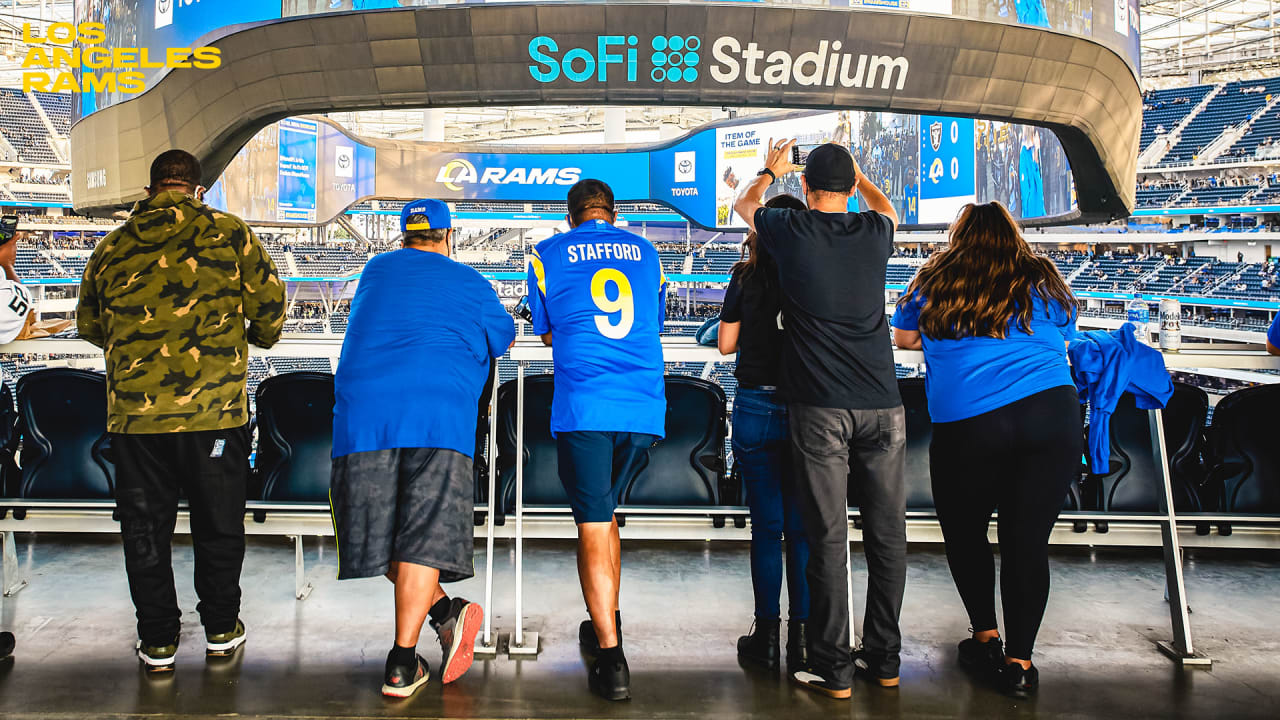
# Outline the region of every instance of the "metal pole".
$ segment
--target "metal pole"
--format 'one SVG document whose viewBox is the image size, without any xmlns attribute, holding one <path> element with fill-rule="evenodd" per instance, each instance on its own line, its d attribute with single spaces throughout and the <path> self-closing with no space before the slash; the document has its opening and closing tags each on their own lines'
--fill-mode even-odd
<svg viewBox="0 0 1280 720">
<path fill-rule="evenodd" d="M 488 466 L 487 491 L 485 594 L 483 635 L 477 647 L 484 654 L 496 654 L 496 643 L 491 633 L 493 607 L 492 603 L 495 530 L 495 491 L 497 467 L 497 409 L 498 385 L 498 368 L 495 362 L 489 409 L 489 431 L 486 456 Z"/>
<path fill-rule="evenodd" d="M 1157 647 L 1169 657 L 1184 666 L 1210 666 L 1212 661 L 1206 656 L 1195 651 L 1192 641 L 1184 578 L 1181 561 L 1182 556 L 1177 531 L 1171 478 L 1166 458 L 1166 444 L 1162 421 L 1162 412 L 1159 408 L 1149 411 L 1153 458 L 1162 480 L 1163 491 L 1160 496 L 1161 530 L 1167 588 L 1173 634 L 1173 642 L 1157 642 Z"/>
<path fill-rule="evenodd" d="M 520 360 L 517 366 L 517 413 L 515 509 L 515 632 L 509 644 L 509 656 L 528 656 L 537 654 L 539 645 L 538 633 L 534 632 L 525 633 L 523 625 L 523 524 L 524 434 L 525 414 L 524 391 L 524 374 L 526 361 Z"/>
<path fill-rule="evenodd" d="M 848 535 L 848 523 L 846 518 L 846 539 L 847 593 L 847 600 L 849 619 L 849 642 L 851 650 L 857 648 L 857 638 L 855 629 L 854 612 L 854 586 L 852 574 L 851 551 L 850 545 L 851 541 Z"/>
<path fill-rule="evenodd" d="M 523 515 L 524 417 L 524 376 L 525 362 L 520 361 L 517 368 L 517 426 L 516 449 L 516 482 L 515 493 L 516 497 L 515 564 L 515 645 L 523 646 L 523 603 L 522 590 Z"/>
</svg>

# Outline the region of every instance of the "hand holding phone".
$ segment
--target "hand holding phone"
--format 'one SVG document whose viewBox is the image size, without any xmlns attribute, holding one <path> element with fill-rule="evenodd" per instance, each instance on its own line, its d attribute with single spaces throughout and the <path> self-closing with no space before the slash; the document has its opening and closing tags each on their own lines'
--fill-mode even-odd
<svg viewBox="0 0 1280 720">
<path fill-rule="evenodd" d="M 0 217 L 0 245 L 6 244 L 13 240 L 17 233 L 19 218 L 17 215 L 4 215 Z"/>
<path fill-rule="evenodd" d="M 532 314 L 528 306 L 528 296 L 524 295 L 519 300 L 517 304 L 512 309 L 512 315 L 532 324 Z"/>
</svg>

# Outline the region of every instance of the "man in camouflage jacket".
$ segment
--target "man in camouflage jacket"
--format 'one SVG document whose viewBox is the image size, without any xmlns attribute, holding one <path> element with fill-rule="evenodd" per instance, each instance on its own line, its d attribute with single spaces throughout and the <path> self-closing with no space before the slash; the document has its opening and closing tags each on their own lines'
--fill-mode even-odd
<svg viewBox="0 0 1280 720">
<path fill-rule="evenodd" d="M 159 155 L 151 167 L 148 198 L 136 204 L 130 218 L 97 245 L 83 275 L 77 315 L 79 335 L 105 350 L 109 433 L 116 466 L 116 495 L 130 589 L 138 620 L 138 654 L 148 672 L 172 671 L 178 641 L 180 610 L 177 604 L 170 552 L 180 489 L 188 499 L 195 558 L 195 584 L 210 657 L 232 654 L 245 641 L 244 626 L 239 620 L 239 578 L 245 550 L 244 521 L 250 440 L 246 385 L 249 343 L 268 348 L 280 338 L 284 317 L 285 291 L 274 264 L 250 228 L 239 218 L 210 208 L 198 198 L 201 172 L 197 158 L 179 149 Z"/>
</svg>

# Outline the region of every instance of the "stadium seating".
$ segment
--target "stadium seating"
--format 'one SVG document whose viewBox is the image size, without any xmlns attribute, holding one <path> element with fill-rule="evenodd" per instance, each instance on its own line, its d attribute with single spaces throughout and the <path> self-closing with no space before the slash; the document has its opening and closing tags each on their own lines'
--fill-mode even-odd
<svg viewBox="0 0 1280 720">
<path fill-rule="evenodd" d="M 1261 385 L 1231 392 L 1216 405 L 1208 435 L 1209 489 L 1217 494 L 1221 510 L 1231 513 L 1254 514 L 1280 514 L 1280 445 L 1276 441 L 1274 417 L 1275 409 L 1280 406 L 1280 385 Z"/>
<path fill-rule="evenodd" d="M 259 439 L 255 463 L 261 486 L 260 498 L 265 501 L 324 503 L 328 501 L 331 460 L 334 395 L 333 375 L 319 372 L 294 372 L 265 379 L 259 384 L 256 394 L 256 402 Z"/>
<path fill-rule="evenodd" d="M 1143 126 L 1141 135 L 1139 152 L 1146 149 L 1157 136 L 1159 129 L 1166 133 L 1171 131 L 1184 120 L 1188 113 L 1198 105 L 1213 87 L 1212 85 L 1198 85 L 1192 87 L 1157 90 L 1147 93 L 1144 98 Z"/>
<path fill-rule="evenodd" d="M 13 394 L 8 384 L 0 384 L 0 496 L 13 496 L 17 494 L 17 485 L 21 476 L 16 460 L 16 454 L 20 445 L 20 437 L 18 427 L 18 417 Z"/>
<path fill-rule="evenodd" d="M 27 95 L 20 90 L 12 88 L 0 88 L 0 132 L 8 142 L 18 153 L 19 159 L 26 162 L 44 164 L 54 164 L 60 161 L 48 143 L 49 132 L 32 105 Z"/>
<path fill-rule="evenodd" d="M 651 451 L 647 467 L 622 494 L 623 504 L 650 506 L 674 505 L 696 506 L 721 504 L 719 489 L 725 468 L 724 448 L 727 435 L 726 398 L 724 390 L 712 382 L 693 377 L 667 376 L 665 382 L 667 406 L 665 436 Z"/>
<path fill-rule="evenodd" d="M 1160 208 L 1170 204 L 1176 198 L 1182 195 L 1186 190 L 1186 185 L 1179 183 L 1145 187 L 1139 187 L 1136 194 L 1136 208 Z"/>
<path fill-rule="evenodd" d="M 929 447 L 932 436 L 932 422 L 929 414 L 924 378 L 902 378 L 897 381 L 904 408 L 906 420 L 906 445 L 905 449 L 906 481 L 906 505 L 908 510 L 923 510 L 932 511 L 934 507 L 929 460 Z M 858 489 L 860 485 L 859 469 L 851 464 L 848 496 L 850 507 L 859 506 Z"/>
<path fill-rule="evenodd" d="M 1280 77 L 1264 80 L 1251 80 L 1228 83 L 1184 129 L 1178 141 L 1163 158 L 1160 165 L 1165 166 L 1193 161 L 1209 145 L 1226 130 L 1243 122 L 1267 103 L 1270 96 L 1280 92 Z M 1265 89 L 1262 93 L 1244 91 L 1259 85 Z"/>
<path fill-rule="evenodd" d="M 568 498 L 559 480 L 556 444 L 550 433 L 550 415 L 554 384 L 552 375 L 526 375 L 524 382 L 524 445 L 519 454 L 520 461 L 524 463 L 523 486 L 523 501 L 526 506 L 568 507 Z M 516 503 L 515 493 L 516 433 L 516 381 L 512 379 L 501 384 L 498 395 L 498 485 L 501 512 L 508 514 L 514 512 Z"/>
<path fill-rule="evenodd" d="M 1206 480 L 1206 469 L 1204 460 L 1205 444 L 1205 434 L 1204 430 L 1209 408 L 1207 393 L 1202 389 L 1184 382 L 1174 382 L 1174 392 L 1161 414 L 1171 479 L 1176 492 L 1186 491 L 1183 507 L 1175 507 L 1180 510 L 1191 507 L 1201 510 L 1216 510 L 1215 498 L 1206 496 L 1201 490 Z"/>
<path fill-rule="evenodd" d="M 1163 481 L 1155 465 L 1148 410 L 1137 409 L 1132 393 L 1124 393 L 1110 419 L 1110 447 L 1109 472 L 1101 474 L 1089 473 L 1083 487 L 1084 508 L 1113 512 L 1159 512 Z M 1175 400 L 1174 417 L 1164 420 L 1167 431 L 1179 433 L 1166 438 L 1166 449 L 1173 457 L 1182 459 L 1184 468 L 1190 471 L 1187 454 L 1194 451 L 1195 441 L 1193 434 L 1198 432 L 1198 426 L 1193 426 L 1197 399 L 1187 397 L 1188 391 L 1183 389 L 1183 399 Z M 1194 475 L 1188 473 L 1172 475 L 1175 509 L 1179 511 L 1197 511 L 1201 509 L 1200 493 Z"/>
<path fill-rule="evenodd" d="M 17 383 L 17 405 L 22 446 L 22 475 L 13 496 L 24 498 L 89 500 L 114 498 L 114 466 L 109 459 L 108 436 L 106 432 L 107 396 L 105 376 L 99 373 L 69 368 L 55 368 L 35 372 L 22 376 Z"/>
</svg>

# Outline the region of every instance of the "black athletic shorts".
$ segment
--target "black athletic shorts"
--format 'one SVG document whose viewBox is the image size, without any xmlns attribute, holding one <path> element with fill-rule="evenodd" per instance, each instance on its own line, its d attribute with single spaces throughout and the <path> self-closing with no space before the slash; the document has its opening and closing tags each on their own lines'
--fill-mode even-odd
<svg viewBox="0 0 1280 720">
<path fill-rule="evenodd" d="M 474 479 L 471 459 L 453 450 L 430 448 L 410 448 L 359 452 L 332 459 L 330 498 L 339 558 L 339 579 L 363 578 L 387 574 L 391 562 L 405 562 L 439 569 L 441 582 L 452 582 L 474 576 L 473 547 Z"/>
<path fill-rule="evenodd" d="M 610 523 L 621 495 L 632 482 L 648 465 L 650 448 L 659 440 L 658 436 L 643 433 L 588 431 L 557 432 L 558 463 L 560 479 L 568 497 L 576 523 Z"/>
</svg>

